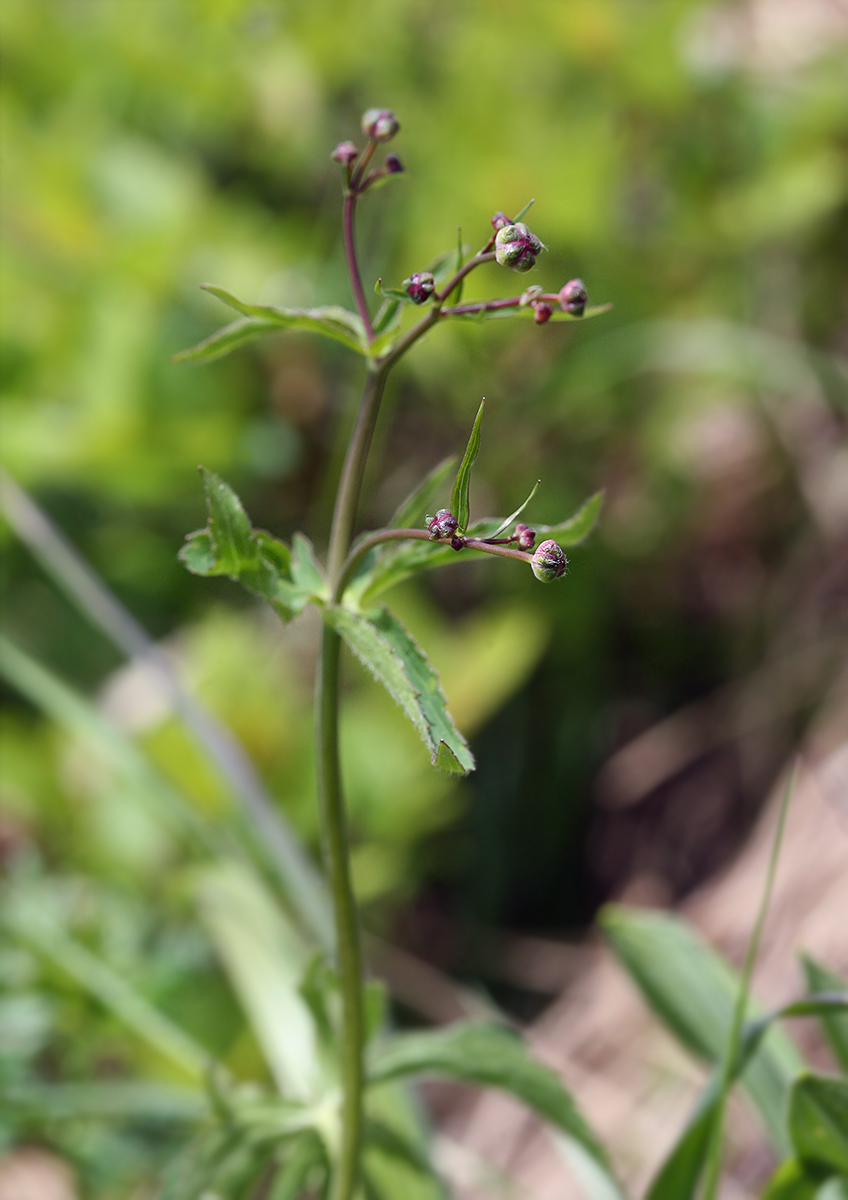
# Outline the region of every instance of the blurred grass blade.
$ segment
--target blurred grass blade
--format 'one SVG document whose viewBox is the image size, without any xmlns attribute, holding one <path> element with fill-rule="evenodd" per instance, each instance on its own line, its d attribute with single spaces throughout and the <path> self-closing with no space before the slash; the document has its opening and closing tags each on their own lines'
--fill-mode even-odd
<svg viewBox="0 0 848 1200">
<path fill-rule="evenodd" d="M 202 920 L 218 950 L 235 991 L 239 997 L 282 1096 L 301 1101 L 313 1100 L 319 1093 L 322 1081 L 316 1046 L 315 1025 L 299 988 L 309 960 L 310 951 L 258 878 L 240 864 L 229 862 L 200 869 L 196 877 L 196 892 Z"/>
<path fill-rule="evenodd" d="M 324 884 L 294 833 L 266 791 L 254 767 L 235 736 L 194 699 L 182 683 L 171 663 L 137 620 L 129 613 L 72 545 L 23 490 L 0 469 L 0 504 L 12 528 L 62 590 L 78 607 L 81 613 L 129 658 L 144 662 L 176 711 L 228 785 L 229 790 L 250 821 L 254 855 L 257 851 L 270 860 L 296 912 L 322 945 L 331 945 L 332 925 Z M 271 553 L 261 531 L 255 531 L 265 553 Z M 273 539 L 275 553 L 282 544 Z"/>
<path fill-rule="evenodd" d="M 0 636 L 0 674 L 33 704 L 70 733 L 84 741 L 98 757 L 118 773 L 129 790 L 148 805 L 152 805 L 169 826 L 189 836 L 195 845 L 213 853 L 227 845 L 227 841 L 210 827 L 174 787 L 158 773 L 144 754 L 119 728 L 105 718 L 96 708 L 61 681 L 46 668 L 4 638 Z"/>
<path fill-rule="evenodd" d="M 837 1062 L 844 1072 L 848 1075 L 848 1016 L 823 1012 L 821 1016 L 821 1028 Z M 801 960 L 808 986 L 814 992 L 845 989 L 844 981 L 807 955 L 802 955 Z"/>
<path fill-rule="evenodd" d="M 305 1132 L 294 1141 L 281 1169 L 267 1193 L 267 1200 L 298 1200 L 306 1194 L 307 1186 L 318 1171 L 326 1171 L 327 1160 L 324 1148 L 318 1136 L 311 1130 Z"/>
<path fill-rule="evenodd" d="M 93 996 L 128 1028 L 197 1083 L 203 1082 L 210 1064 L 210 1055 L 183 1030 L 165 1016 L 100 958 L 67 934 L 65 930 L 46 916 L 33 901 L 14 888 L 4 894 L 2 922 L 13 937 L 29 946 L 72 978 L 79 987 Z"/>
<path fill-rule="evenodd" d="M 457 520 L 460 533 L 467 531 L 469 520 L 469 493 L 471 472 L 479 451 L 481 423 L 485 404 L 484 397 L 477 412 L 464 455 L 457 474 L 451 501 L 451 512 Z"/>
<path fill-rule="evenodd" d="M 453 722 L 437 674 L 416 642 L 396 618 L 384 608 L 358 613 L 342 607 L 328 607 L 323 610 L 324 620 L 339 633 L 356 656 L 396 701 L 418 732 L 429 752 L 433 765 L 450 773 L 466 774 L 475 768 L 474 759 L 465 740 Z"/>
<path fill-rule="evenodd" d="M 640 990 L 647 1004 L 687 1050 L 703 1061 L 718 1064 L 726 1051 L 739 982 L 727 963 L 682 921 L 668 915 L 610 906 L 601 915 L 601 924 L 614 952 Z M 743 1074 L 742 1082 L 761 1117 L 773 1144 L 783 1154 L 789 1150 L 784 1118 L 786 1100 L 792 1080 L 804 1064 L 791 1041 L 776 1027 L 765 1034 L 756 1056 Z"/>
<path fill-rule="evenodd" d="M 501 1027 L 493 1025 L 460 1024 L 436 1031 L 398 1036 L 375 1048 L 369 1056 L 368 1076 L 371 1083 L 411 1076 L 446 1076 L 479 1086 L 494 1087 L 508 1092 L 580 1145 L 606 1175 L 611 1176 L 606 1154 L 556 1074 L 531 1056 L 521 1041 Z"/>
<path fill-rule="evenodd" d="M 788 1118 L 791 1137 L 796 1153 L 802 1161 L 816 1164 L 833 1172 L 848 1175 L 848 1080 L 815 1074 L 803 1074 L 794 1082 L 789 1099 Z"/>
</svg>

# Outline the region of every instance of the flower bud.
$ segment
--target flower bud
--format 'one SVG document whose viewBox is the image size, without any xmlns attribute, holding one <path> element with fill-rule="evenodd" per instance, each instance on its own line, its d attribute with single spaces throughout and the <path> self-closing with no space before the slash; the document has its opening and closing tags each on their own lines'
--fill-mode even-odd
<svg viewBox="0 0 848 1200">
<path fill-rule="evenodd" d="M 454 536 L 451 540 L 451 547 L 456 551 L 462 550 L 466 544 L 465 538 L 458 536 Z"/>
<path fill-rule="evenodd" d="M 388 174 L 402 173 L 404 169 L 400 159 L 396 154 L 390 154 L 386 156 L 384 163 L 384 171 Z"/>
<path fill-rule="evenodd" d="M 362 128 L 365 135 L 375 142 L 385 142 L 391 139 L 398 131 L 400 127 L 396 117 L 390 110 L 373 108 L 366 111 L 362 119 Z"/>
<path fill-rule="evenodd" d="M 425 303 L 435 292 L 435 282 L 433 274 L 429 272 L 415 272 L 402 283 L 413 303 L 419 305 Z"/>
<path fill-rule="evenodd" d="M 550 538 L 541 543 L 536 549 L 532 559 L 532 569 L 536 578 L 543 582 L 550 582 L 560 577 L 565 571 L 567 564 L 567 559 L 564 551 L 558 543 Z"/>
<path fill-rule="evenodd" d="M 516 524 L 515 533 L 518 544 L 521 549 L 528 550 L 533 549 L 535 541 L 535 532 L 523 523 Z"/>
<path fill-rule="evenodd" d="M 503 212 L 497 211 L 491 219 L 491 224 L 496 232 L 512 223 L 508 217 Z"/>
<path fill-rule="evenodd" d="M 345 141 L 337 145 L 333 151 L 331 157 L 333 160 L 345 166 L 351 165 L 356 159 L 359 153 L 355 145 L 350 141 Z"/>
<path fill-rule="evenodd" d="M 541 325 L 547 322 L 550 318 L 552 314 L 552 308 L 546 303 L 538 303 L 534 305 L 534 322 Z"/>
<path fill-rule="evenodd" d="M 501 227 L 496 234 L 495 245 L 496 259 L 500 265 L 504 265 L 521 272 L 525 272 L 531 269 L 535 263 L 537 254 L 545 247 L 522 221 Z"/>
<path fill-rule="evenodd" d="M 587 302 L 587 294 L 582 279 L 573 279 L 564 285 L 559 294 L 561 307 L 564 311 L 576 316 L 582 316 Z"/>
<path fill-rule="evenodd" d="M 458 527 L 458 521 L 448 509 L 439 509 L 434 517 L 427 516 L 426 520 L 431 540 L 437 540 L 441 538 L 452 538 Z"/>
</svg>

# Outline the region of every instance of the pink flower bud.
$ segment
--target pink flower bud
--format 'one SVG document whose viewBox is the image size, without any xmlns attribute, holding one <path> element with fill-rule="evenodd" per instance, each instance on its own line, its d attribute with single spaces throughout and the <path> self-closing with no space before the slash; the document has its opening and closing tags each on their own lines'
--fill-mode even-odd
<svg viewBox="0 0 848 1200">
<path fill-rule="evenodd" d="M 543 582 L 549 582 L 558 579 L 565 571 L 567 564 L 567 559 L 564 551 L 558 543 L 551 539 L 546 539 L 536 548 L 532 561 L 532 569 L 536 578 Z"/>
<path fill-rule="evenodd" d="M 439 509 L 434 517 L 426 516 L 426 520 L 431 540 L 438 540 L 442 538 L 452 538 L 458 527 L 458 522 L 448 509 Z"/>
<path fill-rule="evenodd" d="M 434 276 L 429 272 L 416 272 L 403 282 L 404 287 L 414 304 L 423 304 L 434 294 L 435 288 Z"/>
<path fill-rule="evenodd" d="M 529 550 L 533 549 L 535 542 L 535 532 L 522 522 L 516 525 L 515 533 L 520 549 Z"/>
<path fill-rule="evenodd" d="M 561 307 L 566 312 L 576 316 L 582 316 L 587 302 L 587 294 L 582 279 L 573 279 L 564 285 L 559 294 Z"/>
<path fill-rule="evenodd" d="M 552 308 L 546 303 L 538 303 L 534 305 L 534 322 L 541 325 L 547 322 L 552 315 Z"/>
<path fill-rule="evenodd" d="M 391 139 L 398 131 L 400 127 L 397 119 L 391 111 L 386 109 L 373 108 L 366 111 L 362 119 L 362 128 L 365 135 L 375 142 L 385 142 Z"/>
<path fill-rule="evenodd" d="M 351 165 L 356 159 L 359 153 L 355 145 L 350 141 L 339 143 L 332 152 L 331 158 L 335 161 L 345 166 Z"/>
</svg>

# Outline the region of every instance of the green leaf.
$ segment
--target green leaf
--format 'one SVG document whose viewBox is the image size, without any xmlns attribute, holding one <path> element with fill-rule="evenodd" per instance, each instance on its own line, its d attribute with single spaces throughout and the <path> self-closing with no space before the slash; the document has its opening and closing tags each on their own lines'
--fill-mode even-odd
<svg viewBox="0 0 848 1200">
<path fill-rule="evenodd" d="M 519 1039 L 499 1026 L 460 1024 L 440 1030 L 399 1036 L 372 1050 L 368 1062 L 369 1083 L 417 1075 L 448 1076 L 474 1085 L 494 1087 L 508 1092 L 579 1144 L 605 1172 L 609 1172 L 607 1156 L 568 1092 L 554 1072 L 533 1058 Z"/>
<path fill-rule="evenodd" d="M 816 1200 L 822 1182 L 821 1171 L 811 1170 L 796 1158 L 786 1160 L 780 1164 L 766 1185 L 760 1200 Z"/>
<path fill-rule="evenodd" d="M 541 480 L 537 480 L 526 500 L 511 515 L 504 519 L 491 535 L 487 535 L 493 537 L 498 537 L 508 528 L 514 523 L 534 497 L 541 483 Z"/>
<path fill-rule="evenodd" d="M 462 461 L 459 468 L 452 495 L 451 512 L 458 522 L 459 531 L 464 533 L 468 529 L 469 517 L 469 492 L 471 472 L 479 451 L 481 422 L 485 403 L 484 397 L 477 413 Z"/>
<path fill-rule="evenodd" d="M 343 638 L 356 656 L 389 692 L 416 728 L 429 751 L 433 764 L 448 772 L 466 774 L 474 768 L 474 759 L 464 739 L 453 723 L 436 673 L 417 644 L 396 618 L 383 608 L 357 613 L 345 608 L 331 606 L 324 609 L 324 618 Z"/>
<path fill-rule="evenodd" d="M 710 1140 L 718 1107 L 723 1101 L 720 1073 L 715 1073 L 701 1095 L 694 1111 L 659 1171 L 644 1200 L 693 1200 L 710 1147 Z M 752 1058 L 770 1024 L 779 1019 L 790 1017 L 813 1016 L 845 1010 L 846 1000 L 843 995 L 815 995 L 802 998 L 747 1024 L 742 1031 L 738 1056 L 730 1073 L 729 1083 L 736 1080 Z"/>
<path fill-rule="evenodd" d="M 840 1174 L 848 1174 L 848 1081 L 840 1078 L 803 1073 L 793 1084 L 789 1099 L 788 1120 L 790 1132 L 797 1156 L 803 1161 L 818 1164 Z"/>
<path fill-rule="evenodd" d="M 304 1193 L 312 1177 L 325 1173 L 327 1168 L 326 1154 L 321 1139 L 310 1129 L 293 1141 L 291 1148 L 267 1196 L 267 1200 L 298 1200 Z"/>
<path fill-rule="evenodd" d="M 710 1063 L 719 1063 L 724 1055 L 738 988 L 738 978 L 728 965 L 683 922 L 668 915 L 610 906 L 602 913 L 601 924 L 615 953 L 638 987 L 648 1005 L 691 1054 Z M 777 1029 L 770 1029 L 764 1036 L 756 1056 L 743 1074 L 743 1083 L 762 1118 L 773 1144 L 782 1152 L 788 1151 L 783 1110 L 791 1081 L 804 1065 L 790 1040 Z"/>
<path fill-rule="evenodd" d="M 174 361 L 209 361 L 222 355 L 260 334 L 289 329 L 302 330 L 320 333 L 362 354 L 368 354 L 368 343 L 363 324 L 359 316 L 339 306 L 326 306 L 310 309 L 293 309 L 244 303 L 223 289 L 211 284 L 202 284 L 202 288 L 214 295 L 243 316 L 243 321 L 234 323 L 194 347 L 175 355 Z"/>
<path fill-rule="evenodd" d="M 568 520 L 552 525 L 534 525 L 538 537 L 552 538 L 565 548 L 581 543 L 592 532 L 598 520 L 604 499 L 604 491 L 595 492 Z"/>
<path fill-rule="evenodd" d="M 383 286 L 382 280 L 378 278 L 375 287 L 375 292 L 383 298 L 387 300 L 393 300 L 406 305 L 414 307 L 418 307 L 411 298 L 406 290 L 402 288 L 387 288 Z M 377 332 L 377 323 L 375 320 L 375 332 Z"/>
<path fill-rule="evenodd" d="M 822 1014 L 821 1027 L 837 1062 L 844 1072 L 848 1073 L 848 1017 L 828 1013 Z M 841 990 L 845 988 L 845 983 L 829 970 L 806 955 L 802 955 L 801 960 L 808 986 L 813 991 Z"/>
<path fill-rule="evenodd" d="M 451 312 L 447 314 L 453 320 L 462 320 L 481 323 L 488 320 L 521 319 L 533 319 L 534 311 L 532 305 L 516 305 L 511 307 L 473 312 L 457 313 Z M 547 323 L 567 321 L 577 322 L 584 321 L 603 314 L 611 310 L 613 304 L 607 303 L 602 305 L 588 306 L 581 317 L 564 311 L 559 307 L 552 306 L 552 313 Z"/>
<path fill-rule="evenodd" d="M 315 1022 L 300 990 L 309 955 L 305 943 L 259 878 L 238 862 L 221 862 L 197 871 L 196 890 L 202 922 L 208 930 L 265 1055 L 269 1068 L 282 1095 L 300 1101 L 312 1101 L 322 1092 L 325 1082 L 317 1052 Z"/>
<path fill-rule="evenodd" d="M 531 199 L 525 204 L 515 217 L 513 223 L 517 223 L 522 220 L 525 215 L 532 207 L 535 203 L 535 199 Z"/>
<path fill-rule="evenodd" d="M 280 541 L 267 532 L 253 529 L 238 497 L 227 484 L 212 472 L 200 468 L 209 515 L 207 528 L 189 534 L 178 556 L 192 573 L 206 576 L 225 575 L 267 600 L 285 623 L 313 600 L 322 600 L 328 590 L 308 540 L 299 534 L 295 535 L 292 552 Z"/>
</svg>

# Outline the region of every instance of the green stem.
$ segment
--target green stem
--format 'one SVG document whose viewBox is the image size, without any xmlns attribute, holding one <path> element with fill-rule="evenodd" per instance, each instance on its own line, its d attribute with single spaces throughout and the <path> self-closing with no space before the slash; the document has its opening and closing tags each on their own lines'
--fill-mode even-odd
<svg viewBox="0 0 848 1200">
<path fill-rule="evenodd" d="M 336 931 L 336 956 L 342 1000 L 341 1072 L 342 1095 L 339 1151 L 330 1200 L 352 1200 L 358 1177 L 363 1109 L 364 1068 L 363 1063 L 364 1026 L 362 984 L 362 961 L 358 920 L 349 867 L 347 826 L 342 788 L 339 753 L 339 676 L 341 641 L 335 631 L 325 624 L 323 629 L 316 698 L 318 793 L 321 806 L 325 851 L 330 879 Z"/>
</svg>

